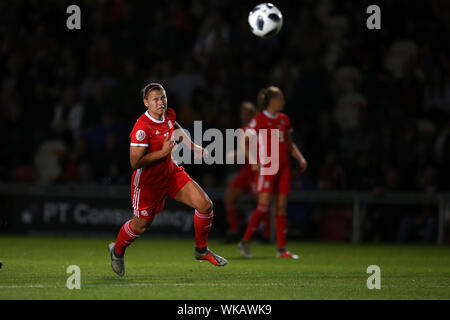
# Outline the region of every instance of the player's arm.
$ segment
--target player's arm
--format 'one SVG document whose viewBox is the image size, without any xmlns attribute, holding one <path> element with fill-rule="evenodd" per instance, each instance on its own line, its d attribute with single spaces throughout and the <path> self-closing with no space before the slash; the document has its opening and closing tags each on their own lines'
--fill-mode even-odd
<svg viewBox="0 0 450 320">
<path fill-rule="evenodd" d="M 183 129 L 178 122 L 175 121 L 174 126 L 175 129 L 180 129 L 181 134 L 180 139 L 180 141 L 186 144 L 190 149 L 196 153 L 198 152 L 198 153 L 202 154 L 206 152 L 206 149 L 194 143 L 184 131 Z"/>
<path fill-rule="evenodd" d="M 257 149 L 258 151 L 258 140 L 257 131 L 259 128 L 258 120 L 254 116 L 249 122 L 244 134 L 243 145 L 245 152 L 245 157 L 248 162 L 251 166 L 252 171 L 259 171 L 260 167 L 258 160 Z"/>
<path fill-rule="evenodd" d="M 170 140 L 166 137 L 163 143 L 162 149 L 150 153 L 146 153 L 147 147 L 139 146 L 130 146 L 130 163 L 132 168 L 135 169 L 145 167 L 164 158 L 170 154 L 175 144 L 176 143 Z"/>
<path fill-rule="evenodd" d="M 291 156 L 298 161 L 301 168 L 302 173 L 306 171 L 308 165 L 306 160 L 293 140 L 292 135 L 290 131 L 288 131 L 288 144 Z"/>
</svg>

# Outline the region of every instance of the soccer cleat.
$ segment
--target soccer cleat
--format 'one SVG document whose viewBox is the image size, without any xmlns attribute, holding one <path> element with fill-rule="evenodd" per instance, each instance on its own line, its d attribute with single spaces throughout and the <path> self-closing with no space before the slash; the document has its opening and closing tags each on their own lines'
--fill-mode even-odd
<svg viewBox="0 0 450 320">
<path fill-rule="evenodd" d="M 117 275 L 121 277 L 124 276 L 125 272 L 124 257 L 120 257 L 116 256 L 114 248 L 115 247 L 115 243 L 113 242 L 108 245 L 108 250 L 110 254 L 111 258 L 111 266 L 113 270 Z"/>
<path fill-rule="evenodd" d="M 278 250 L 277 253 L 277 258 L 285 258 L 298 259 L 299 257 L 299 256 L 290 252 L 286 250 Z"/>
<path fill-rule="evenodd" d="M 228 262 L 226 259 L 216 254 L 207 248 L 206 249 L 205 253 L 201 253 L 196 250 L 194 250 L 194 255 L 195 259 L 208 261 L 214 265 L 217 266 L 225 266 Z"/>
<path fill-rule="evenodd" d="M 242 241 L 238 243 L 238 247 L 240 251 L 242 257 L 249 258 L 251 258 L 252 257 L 250 253 L 249 244 L 246 242 Z"/>
</svg>

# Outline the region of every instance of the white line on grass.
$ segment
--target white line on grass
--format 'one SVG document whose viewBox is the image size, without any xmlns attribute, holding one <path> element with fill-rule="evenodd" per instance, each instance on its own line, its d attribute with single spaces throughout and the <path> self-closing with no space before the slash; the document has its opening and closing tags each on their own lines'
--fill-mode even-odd
<svg viewBox="0 0 450 320">
<path fill-rule="evenodd" d="M 117 284 L 90 284 L 80 285 L 83 287 L 95 288 L 96 287 L 149 287 L 156 286 L 179 287 L 184 287 L 182 286 L 191 287 L 237 287 L 242 286 L 263 287 L 282 286 L 286 285 L 282 283 L 275 283 L 253 284 L 232 283 L 226 284 L 227 283 L 220 284 L 216 284 L 212 283 L 206 284 L 176 283 L 175 284 L 171 283 L 119 283 Z M 43 288 L 57 288 L 59 286 L 43 285 L 0 285 L 0 289 L 10 289 Z M 64 288 L 64 286 L 62 286 L 58 288 Z"/>
<path fill-rule="evenodd" d="M 2 285 L 1 284 L 0 289 L 8 289 L 25 288 L 57 288 L 56 286 L 40 285 Z"/>
<path fill-rule="evenodd" d="M 244 286 L 259 287 L 266 287 L 287 286 L 283 283 L 266 283 L 254 284 L 232 283 L 211 283 L 207 284 L 177 283 L 119 283 L 115 284 L 86 284 L 81 286 L 86 288 L 107 287 L 155 287 L 159 286 L 174 287 L 240 287 Z M 0 285 L 0 289 L 10 289 L 45 288 L 66 288 L 63 286 L 41 285 Z M 450 288 L 450 286 L 442 285 L 438 285 L 434 286 L 430 286 L 430 288 Z M 386 285 L 384 287 L 393 288 L 406 287 L 410 286 L 400 286 Z M 300 284 L 297 286 L 304 286 L 311 287 L 311 284 Z"/>
</svg>

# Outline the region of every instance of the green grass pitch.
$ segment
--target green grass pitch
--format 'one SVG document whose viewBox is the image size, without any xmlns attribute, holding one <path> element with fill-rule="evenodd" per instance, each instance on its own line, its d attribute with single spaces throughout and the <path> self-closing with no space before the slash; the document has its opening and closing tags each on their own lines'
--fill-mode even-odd
<svg viewBox="0 0 450 320">
<path fill-rule="evenodd" d="M 0 259 L 3 263 L 0 273 L 0 299 L 124 299 L 181 300 L 228 300 L 285 299 L 289 300 L 310 299 L 318 300 L 327 299 L 450 299 L 450 248 L 444 246 L 329 243 L 288 241 L 288 249 L 300 255 L 300 260 L 275 259 L 275 245 L 262 245 L 256 242 L 251 247 L 254 259 L 241 259 L 236 245 L 224 245 L 211 238 L 209 245 L 211 249 L 230 260 L 226 267 L 215 267 L 208 263 L 193 260 L 193 239 L 166 239 L 146 237 L 137 240 L 126 251 L 126 275 L 122 278 L 117 277 L 111 269 L 107 246 L 111 239 L 103 238 L 31 237 L 0 236 Z M 67 278 L 71 275 L 65 272 L 70 265 L 78 265 L 81 271 L 81 289 L 69 290 L 66 286 Z M 371 265 L 378 265 L 381 270 L 381 289 L 368 289 L 366 285 L 368 277 L 367 267 Z"/>
</svg>

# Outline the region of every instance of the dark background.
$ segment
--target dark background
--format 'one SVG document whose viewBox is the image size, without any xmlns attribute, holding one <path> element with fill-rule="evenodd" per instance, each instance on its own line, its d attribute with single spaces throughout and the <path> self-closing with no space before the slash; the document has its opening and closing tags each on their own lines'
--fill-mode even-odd
<svg viewBox="0 0 450 320">
<path fill-rule="evenodd" d="M 450 22 L 450 1 L 274 1 L 284 16 L 283 29 L 274 39 L 260 39 L 251 34 L 247 22 L 248 12 L 260 1 L 134 1 L 104 0 L 100 1 L 0 1 L 0 182 L 76 185 L 128 185 L 131 177 L 129 162 L 129 133 L 135 121 L 145 110 L 139 91 L 148 82 L 159 82 L 167 89 L 169 106 L 177 111 L 177 120 L 184 128 L 192 130 L 193 120 L 201 120 L 204 128 L 239 128 L 239 107 L 243 100 L 255 101 L 258 90 L 269 85 L 279 86 L 285 94 L 287 102 L 285 108 L 294 128 L 294 139 L 309 162 L 308 172 L 301 176 L 297 164 L 293 163 L 292 190 L 327 190 L 383 192 L 405 191 L 432 194 L 449 193 L 450 184 L 450 62 L 447 48 Z M 391 223 L 373 207 L 372 229 L 378 224 L 382 234 L 369 235 L 368 239 L 396 240 L 400 221 L 405 217 L 425 228 L 429 220 L 429 242 L 435 238 L 435 209 L 414 207 Z M 228 165 L 185 165 L 186 171 L 205 188 L 224 188 L 239 168 Z M 381 30 L 370 30 L 366 28 L 367 6 L 377 4 L 381 9 Z M 81 8 L 81 30 L 68 30 L 66 7 L 75 3 Z M 427 239 L 423 232 L 415 238 Z"/>
</svg>

